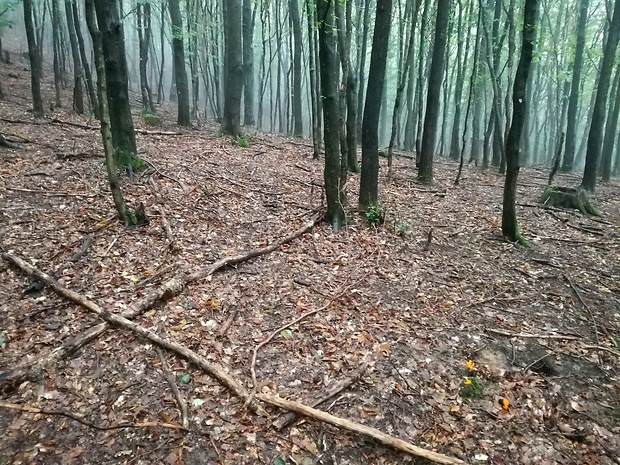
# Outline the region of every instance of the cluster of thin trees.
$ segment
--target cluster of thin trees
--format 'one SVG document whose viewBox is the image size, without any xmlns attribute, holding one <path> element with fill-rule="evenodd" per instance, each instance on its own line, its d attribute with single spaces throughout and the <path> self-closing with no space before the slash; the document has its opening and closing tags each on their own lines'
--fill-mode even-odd
<svg viewBox="0 0 620 465">
<path fill-rule="evenodd" d="M 551 164 L 555 160 L 565 172 L 584 166 L 582 188 L 593 192 L 599 175 L 606 181 L 620 170 L 620 136 L 617 123 L 620 112 L 620 62 L 616 56 L 620 29 L 620 0 L 570 0 L 565 2 L 512 0 L 216 0 L 122 1 L 24 0 L 24 20 L 31 66 L 34 113 L 43 115 L 40 87 L 44 42 L 52 44 L 56 106 L 62 105 L 60 87 L 73 83 L 73 107 L 78 114 L 89 110 L 101 117 L 102 109 L 89 65 L 89 55 L 98 56 L 88 13 L 102 37 L 102 59 L 107 88 L 112 150 L 124 164 L 136 153 L 130 109 L 130 89 L 137 88 L 144 114 L 157 115 L 157 105 L 167 98 L 177 101 L 179 126 L 188 126 L 201 115 L 218 118 L 224 133 L 241 136 L 244 126 L 301 136 L 312 135 L 315 158 L 325 154 L 325 185 L 328 208 L 327 218 L 337 230 L 344 221 L 347 173 L 362 171 L 358 205 L 364 210 L 378 201 L 379 147 L 386 147 L 390 175 L 393 148 L 416 152 L 420 181 L 433 182 L 433 159 L 438 153 L 485 168 L 494 167 L 507 174 L 507 188 L 523 163 Z M 86 22 L 92 40 L 85 40 L 82 31 Z M 51 17 L 51 31 L 45 33 L 46 15 Z M 358 144 L 362 148 L 361 167 L 358 162 Z M 67 79 L 67 69 L 72 69 L 72 79 Z"/>
</svg>

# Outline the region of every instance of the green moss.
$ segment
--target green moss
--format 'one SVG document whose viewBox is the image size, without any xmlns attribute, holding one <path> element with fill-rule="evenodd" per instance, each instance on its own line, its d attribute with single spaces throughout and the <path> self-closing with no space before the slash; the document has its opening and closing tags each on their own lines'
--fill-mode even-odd
<svg viewBox="0 0 620 465">
<path fill-rule="evenodd" d="M 143 116 L 145 124 L 149 126 L 159 126 L 161 121 L 160 120 L 159 116 L 149 112 L 144 112 Z"/>
<path fill-rule="evenodd" d="M 146 167 L 145 161 L 136 154 L 126 152 L 118 151 L 115 158 L 115 163 L 117 167 L 122 169 L 124 168 L 129 170 L 133 172 L 140 171 Z"/>
<path fill-rule="evenodd" d="M 548 185 L 542 195 L 541 201 L 546 205 L 562 208 L 572 209 L 576 209 L 585 214 L 590 214 L 598 217 L 602 216 L 600 211 L 593 205 L 584 189 L 579 189 L 555 186 Z"/>
<path fill-rule="evenodd" d="M 243 137 L 239 137 L 237 140 L 237 145 L 240 147 L 244 148 L 248 148 L 249 146 L 249 142 L 247 138 Z"/>
</svg>

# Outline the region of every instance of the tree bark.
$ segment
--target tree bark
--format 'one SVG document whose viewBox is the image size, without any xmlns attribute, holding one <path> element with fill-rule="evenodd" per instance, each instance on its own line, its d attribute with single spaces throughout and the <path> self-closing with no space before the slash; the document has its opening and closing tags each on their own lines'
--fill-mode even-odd
<svg viewBox="0 0 620 465">
<path fill-rule="evenodd" d="M 76 2 L 72 0 L 71 3 L 71 7 L 76 36 L 78 43 L 78 47 L 82 64 L 92 111 L 97 119 L 99 116 L 99 104 L 96 91 L 91 72 L 87 56 L 80 24 L 78 11 Z"/>
<path fill-rule="evenodd" d="M 73 65 L 74 90 L 73 91 L 73 105 L 74 111 L 78 114 L 84 114 L 83 86 L 82 80 L 83 76 L 82 65 L 80 57 L 78 42 L 75 30 L 74 18 L 73 18 L 71 2 L 70 0 L 65 0 L 65 12 L 71 49 Z"/>
<path fill-rule="evenodd" d="M 244 94 L 243 98 L 244 104 L 244 125 L 250 127 L 255 125 L 254 108 L 254 81 L 255 77 L 254 66 L 254 58 L 253 43 L 255 18 L 255 11 L 252 6 L 252 0 L 243 0 L 242 25 L 243 31 L 242 35 L 243 45 L 243 63 L 244 85 Z"/>
<path fill-rule="evenodd" d="M 611 77 L 617 47 L 620 37 L 620 0 L 615 0 L 614 5 L 614 10 L 611 22 L 609 26 L 607 41 L 604 48 L 604 53 L 596 93 L 596 97 L 592 113 L 592 120 L 587 141 L 586 161 L 582 180 L 581 187 L 587 191 L 593 192 L 595 190 L 597 174 L 598 163 L 601 151 L 604 120 L 605 120 L 605 108 L 607 103 Z"/>
<path fill-rule="evenodd" d="M 362 127 L 362 169 L 359 194 L 359 206 L 362 212 L 378 202 L 378 176 L 379 172 L 378 149 L 378 129 L 381 106 L 385 83 L 385 73 L 391 22 L 392 0 L 377 0 L 375 23 L 367 88 Z"/>
<path fill-rule="evenodd" d="M 438 124 L 440 99 L 441 90 L 444 67 L 446 43 L 446 35 L 450 13 L 450 0 L 438 0 L 437 5 L 437 12 L 434 45 L 430 70 L 426 109 L 418 175 L 418 179 L 423 182 L 429 184 L 433 182 L 433 162 Z"/>
<path fill-rule="evenodd" d="M 185 127 L 191 127 L 189 95 L 189 91 L 187 74 L 185 62 L 185 55 L 183 35 L 183 26 L 179 3 L 179 0 L 169 0 L 168 4 L 170 13 L 172 33 L 172 44 L 173 52 L 175 85 L 177 101 L 177 125 Z"/>
<path fill-rule="evenodd" d="M 506 156 L 507 168 L 504 187 L 502 221 L 502 232 L 505 238 L 512 242 L 524 242 L 519 231 L 516 215 L 516 203 L 517 183 L 520 166 L 520 148 L 525 116 L 527 110 L 526 91 L 534 45 L 536 39 L 538 8 L 538 0 L 525 0 L 523 19 L 523 32 L 521 54 L 517 69 L 513 87 L 513 113 L 511 125 L 506 142 Z"/>
<path fill-rule="evenodd" d="M 242 23 L 241 4 L 241 0 L 226 0 L 226 4 L 224 12 L 225 62 L 225 87 L 224 112 L 222 124 L 222 132 L 236 137 L 242 135 L 240 122 L 241 104 L 241 100 L 243 88 L 242 34 L 241 27 Z"/>
<path fill-rule="evenodd" d="M 26 31 L 28 46 L 28 52 L 31 70 L 31 88 L 33 103 L 33 112 L 34 116 L 39 118 L 44 116 L 44 112 L 40 86 L 41 72 L 41 58 L 35 37 L 34 25 L 33 24 L 32 0 L 23 0 L 24 18 L 24 22 Z"/>
<path fill-rule="evenodd" d="M 302 101 L 301 83 L 302 81 L 302 41 L 301 24 L 298 0 L 289 0 L 290 15 L 293 35 L 293 78 L 292 101 L 293 131 L 293 136 L 299 137 L 303 137 Z"/>
<path fill-rule="evenodd" d="M 326 221 L 330 223 L 334 231 L 340 231 L 344 221 L 344 199 L 342 193 L 343 186 L 340 185 L 341 166 L 339 133 L 338 124 L 339 115 L 338 102 L 338 59 L 336 49 L 337 43 L 335 14 L 334 10 L 335 6 L 331 0 L 319 0 L 317 6 L 317 13 L 319 41 L 320 76 L 321 90 L 323 101 L 323 114 L 325 125 L 324 137 L 325 151 L 324 180 L 326 198 L 327 204 Z"/>
</svg>

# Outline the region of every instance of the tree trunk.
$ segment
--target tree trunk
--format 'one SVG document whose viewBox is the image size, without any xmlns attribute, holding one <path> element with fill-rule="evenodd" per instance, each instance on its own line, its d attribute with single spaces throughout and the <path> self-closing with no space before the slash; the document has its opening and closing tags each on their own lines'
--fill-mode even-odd
<svg viewBox="0 0 620 465">
<path fill-rule="evenodd" d="M 243 45 L 243 62 L 244 84 L 244 125 L 250 127 L 255 125 L 254 110 L 254 59 L 253 44 L 255 11 L 252 7 L 252 0 L 243 0 L 242 25 L 243 31 L 242 35 Z"/>
<path fill-rule="evenodd" d="M 117 5 L 116 1 L 94 0 L 95 8 L 99 30 L 102 36 L 102 45 L 104 58 L 106 85 L 110 123 L 117 165 L 131 170 L 133 160 L 137 153 L 133 121 L 131 113 L 128 86 L 128 79 L 123 28 L 119 16 Z"/>
<path fill-rule="evenodd" d="M 145 3 L 137 3 L 136 8 L 137 25 L 139 48 L 139 67 L 141 95 L 143 112 L 155 115 L 155 109 L 153 104 L 151 88 L 148 82 L 147 71 L 147 67 L 148 55 L 150 47 L 152 33 L 151 22 L 151 4 L 147 2 Z"/>
<path fill-rule="evenodd" d="M 369 27 L 370 5 L 370 0 L 364 0 L 362 27 L 361 45 L 358 44 L 359 49 L 358 58 L 358 76 L 357 83 L 358 87 L 357 104 L 357 112 L 356 131 L 358 139 L 362 137 L 362 122 L 364 99 L 365 79 L 364 81 L 365 73 L 367 49 Z"/>
<path fill-rule="evenodd" d="M 385 75 L 391 20 L 392 0 L 377 0 L 375 23 L 367 88 L 362 127 L 362 169 L 359 194 L 359 208 L 364 211 L 378 202 L 378 175 L 379 171 L 378 150 L 378 129 L 382 100 L 382 95 L 385 90 Z"/>
<path fill-rule="evenodd" d="M 437 134 L 442 81 L 444 69 L 445 53 L 447 39 L 446 36 L 450 11 L 450 0 L 438 0 L 437 5 L 437 12 L 434 44 L 429 79 L 426 109 L 418 175 L 418 179 L 423 182 L 429 184 L 433 182 L 433 160 Z"/>
<path fill-rule="evenodd" d="M 230 135 L 237 136 L 241 135 L 240 115 L 241 109 L 241 99 L 243 88 L 242 39 L 242 27 L 241 0 L 227 0 L 226 7 L 224 12 L 225 50 L 225 89 L 224 112 L 222 126 L 222 132 Z"/>
<path fill-rule="evenodd" d="M 583 58 L 585 43 L 586 28 L 588 17 L 589 0 L 580 0 L 579 9 L 579 14 L 577 30 L 577 36 L 573 66 L 570 94 L 567 115 L 565 150 L 561 171 L 568 172 L 572 170 L 575 157 L 576 141 L 577 118 L 580 94 L 581 75 L 583 64 Z"/>
<path fill-rule="evenodd" d="M 65 13 L 66 17 L 73 64 L 73 78 L 74 83 L 73 98 L 73 108 L 76 114 L 84 114 L 83 85 L 82 81 L 83 77 L 82 66 L 74 22 L 72 11 L 71 0 L 65 0 Z"/>
<path fill-rule="evenodd" d="M 100 113 L 101 131 L 105 155 L 107 173 L 114 203 L 120 219 L 129 225 L 130 221 L 126 206 L 120 186 L 115 163 L 115 152 L 109 116 L 107 91 L 106 87 L 107 81 L 105 74 L 105 57 L 103 49 L 103 39 L 102 34 L 95 22 L 95 9 L 94 0 L 85 0 L 86 21 L 93 43 L 93 47 L 97 77 L 98 100 L 100 104 L 99 115 Z"/>
<path fill-rule="evenodd" d="M 294 48 L 293 51 L 293 81 L 292 102 L 293 124 L 293 135 L 297 137 L 303 137 L 302 102 L 302 94 L 301 90 L 302 74 L 302 41 L 301 24 L 298 0 L 289 0 L 290 15 L 292 26 Z"/>
<path fill-rule="evenodd" d="M 185 127 L 191 127 L 190 109 L 188 81 L 185 60 L 185 55 L 183 35 L 183 26 L 179 3 L 179 0 L 169 0 L 168 4 L 170 13 L 172 33 L 172 42 L 174 66 L 174 82 L 176 90 L 177 106 L 177 125 Z"/>
<path fill-rule="evenodd" d="M 85 78 L 92 111 L 97 119 L 99 116 L 99 104 L 96 91 L 91 72 L 90 67 L 86 53 L 82 31 L 81 32 L 80 20 L 76 2 L 71 0 L 71 7 L 75 32 L 76 36 Z"/>
<path fill-rule="evenodd" d="M 502 232 L 505 238 L 510 241 L 523 243 L 516 217 L 516 204 L 517 184 L 520 167 L 520 144 L 524 123 L 525 115 L 528 110 L 526 103 L 526 91 L 534 45 L 536 39 L 538 8 L 538 0 L 525 0 L 523 19 L 523 30 L 521 54 L 517 69 L 513 87 L 513 113 L 511 126 L 506 141 L 506 156 L 507 168 L 504 187 L 502 221 Z"/>
<path fill-rule="evenodd" d="M 344 199 L 342 193 L 343 186 L 340 185 L 341 163 L 339 148 L 338 109 L 338 60 L 336 51 L 337 43 L 335 15 L 333 2 L 329 0 L 318 0 L 317 12 L 319 39 L 320 75 L 325 131 L 324 137 L 325 151 L 324 181 L 327 204 L 326 220 L 330 223 L 334 231 L 340 230 L 344 221 Z"/>
<path fill-rule="evenodd" d="M 54 106 L 58 108 L 62 107 L 61 94 L 61 87 L 63 78 L 61 68 L 61 51 L 62 45 L 60 42 L 60 15 L 58 3 L 59 0 L 51 0 L 52 20 L 52 34 L 53 56 L 54 87 L 55 91 L 55 101 Z"/>
<path fill-rule="evenodd" d="M 321 144 L 321 112 L 319 102 L 318 63 L 317 63 L 315 50 L 316 46 L 316 36 L 315 25 L 317 22 L 315 16 L 315 11 L 310 2 L 310 0 L 306 0 L 306 14 L 308 34 L 308 41 L 309 57 L 308 55 L 309 67 L 310 97 L 312 128 L 313 152 L 313 159 L 317 160 L 320 158 Z"/>
<path fill-rule="evenodd" d="M 615 97 L 609 101 L 609 114 L 607 120 L 602 155 L 602 164 L 601 169 L 603 182 L 609 182 L 611 177 L 614 144 L 615 144 L 618 125 L 618 121 L 620 114 L 620 64 L 616 68 L 616 73 L 611 95 Z"/>
<path fill-rule="evenodd" d="M 23 0 L 24 18 L 24 22 L 26 31 L 28 46 L 28 52 L 31 70 L 31 88 L 33 103 L 33 113 L 35 117 L 39 118 L 44 116 L 43 103 L 41 95 L 40 81 L 41 77 L 41 58 L 35 37 L 33 21 L 32 0 Z"/>
<path fill-rule="evenodd" d="M 592 113 L 592 120 L 587 141 L 586 161 L 581 186 L 585 190 L 592 192 L 595 190 L 597 173 L 598 162 L 601 151 L 603 128 L 605 117 L 605 109 L 608 98 L 612 69 L 614 64 L 616 51 L 620 35 L 620 0 L 615 0 L 613 16 L 610 24 L 606 43 L 597 87 L 596 88 L 596 97 Z"/>
</svg>

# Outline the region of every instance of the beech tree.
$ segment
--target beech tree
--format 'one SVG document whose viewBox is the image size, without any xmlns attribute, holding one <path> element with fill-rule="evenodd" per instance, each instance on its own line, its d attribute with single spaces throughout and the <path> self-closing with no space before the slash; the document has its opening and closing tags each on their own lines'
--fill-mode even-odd
<svg viewBox="0 0 620 465">
<path fill-rule="evenodd" d="M 241 8 L 241 0 L 229 0 L 225 2 L 224 11 L 225 73 L 224 108 L 224 112 L 222 124 L 222 133 L 229 134 L 235 136 L 241 136 L 241 101 L 243 86 L 242 35 L 241 27 L 242 23 Z"/>
<path fill-rule="evenodd" d="M 523 15 L 523 26 L 521 54 L 514 81 L 512 102 L 513 108 L 512 122 L 506 141 L 506 158 L 507 166 L 504 186 L 502 218 L 502 233 L 508 241 L 524 243 L 520 233 L 516 216 L 516 202 L 517 184 L 520 167 L 520 160 L 521 140 L 525 117 L 528 110 L 526 99 L 526 91 L 536 36 L 538 11 L 539 5 L 537 0 L 525 0 Z"/>
<path fill-rule="evenodd" d="M 28 53 L 30 64 L 31 88 L 33 103 L 33 113 L 35 117 L 44 117 L 43 104 L 40 85 L 41 73 L 41 56 L 35 35 L 33 21 L 32 0 L 23 0 L 24 20 L 28 46 Z"/>
<path fill-rule="evenodd" d="M 437 13 L 435 27 L 435 35 L 430 72 L 423 134 L 419 165 L 418 179 L 425 183 L 433 183 L 433 160 L 436 143 L 440 105 L 440 99 L 442 80 L 444 69 L 447 27 L 450 14 L 450 0 L 438 0 L 437 5 Z"/>
<path fill-rule="evenodd" d="M 177 99 L 177 125 L 188 127 L 191 125 L 189 95 L 189 91 L 187 73 L 185 66 L 185 52 L 183 36 L 183 24 L 179 4 L 179 0 L 169 0 L 168 4 L 170 13 L 172 32 L 172 42 L 174 66 L 174 80 L 175 92 Z"/>
<path fill-rule="evenodd" d="M 385 73 L 391 22 L 392 0 L 377 0 L 376 12 L 370 66 L 362 126 L 362 168 L 359 195 L 359 206 L 361 210 L 365 210 L 378 202 L 378 175 L 379 171 L 378 152 L 378 127 L 383 93 L 384 89 Z"/>
</svg>

